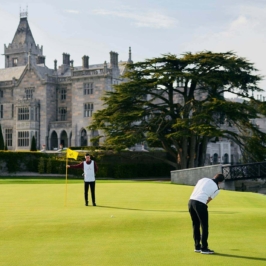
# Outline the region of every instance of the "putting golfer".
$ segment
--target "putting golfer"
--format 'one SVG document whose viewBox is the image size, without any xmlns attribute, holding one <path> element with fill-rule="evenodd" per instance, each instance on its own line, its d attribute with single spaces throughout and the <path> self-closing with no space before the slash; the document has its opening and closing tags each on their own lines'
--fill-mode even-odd
<svg viewBox="0 0 266 266">
<path fill-rule="evenodd" d="M 195 250 L 193 251 L 203 254 L 213 254 L 215 251 L 208 249 L 208 208 L 207 204 L 218 195 L 219 191 L 219 186 L 224 180 L 223 174 L 217 174 L 211 179 L 205 177 L 199 180 L 196 185 L 191 195 L 188 203 L 188 207 L 192 222 L 193 228 L 193 235 L 195 246 Z M 202 231 L 200 232 L 200 226 Z"/>
<path fill-rule="evenodd" d="M 81 164 L 73 165 L 67 165 L 68 168 L 79 168 L 83 169 L 84 173 L 83 175 L 84 177 L 84 192 L 85 202 L 85 206 L 87 206 L 89 205 L 88 196 L 88 191 L 90 186 L 91 196 L 93 206 L 96 206 L 95 195 L 95 174 L 97 173 L 98 169 L 98 167 L 95 161 L 90 159 L 92 158 L 91 157 L 89 153 L 86 153 L 85 157 L 85 161 L 80 163 Z"/>
</svg>

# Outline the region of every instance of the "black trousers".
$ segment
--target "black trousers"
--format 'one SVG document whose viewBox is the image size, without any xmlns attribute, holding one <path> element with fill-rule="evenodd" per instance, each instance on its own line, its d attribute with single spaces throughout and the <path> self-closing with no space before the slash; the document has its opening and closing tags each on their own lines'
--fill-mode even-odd
<svg viewBox="0 0 266 266">
<path fill-rule="evenodd" d="M 85 202 L 87 205 L 88 201 L 88 195 L 89 187 L 91 192 L 91 197 L 93 204 L 96 203 L 95 200 L 95 181 L 91 182 L 85 182 L 84 180 L 84 192 Z"/>
<path fill-rule="evenodd" d="M 192 222 L 193 228 L 193 236 L 196 250 L 197 249 L 207 249 L 208 247 L 208 206 L 205 204 L 195 200 L 189 200 L 188 207 Z M 200 231 L 200 227 L 201 229 L 201 234 Z"/>
</svg>

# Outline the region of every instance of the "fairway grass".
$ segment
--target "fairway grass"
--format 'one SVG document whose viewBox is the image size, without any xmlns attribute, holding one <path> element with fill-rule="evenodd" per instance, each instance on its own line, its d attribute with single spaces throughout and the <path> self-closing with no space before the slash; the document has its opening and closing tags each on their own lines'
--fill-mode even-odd
<svg viewBox="0 0 266 266">
<path fill-rule="evenodd" d="M 266 196 L 260 194 L 228 191 L 222 190 L 219 196 L 209 204 L 210 229 L 209 240 L 210 248 L 215 250 L 216 254 L 212 255 L 203 255 L 194 252 L 191 223 L 187 208 L 187 201 L 194 187 L 170 184 L 169 182 L 143 181 L 97 181 L 96 188 L 96 197 L 97 207 L 90 206 L 84 207 L 83 190 L 83 182 L 79 180 L 71 181 L 66 185 L 63 180 L 39 180 L 29 179 L 12 181 L 0 179 L 0 195 L 1 199 L 0 210 L 0 265 L 7 266 L 44 266 L 93 265 L 97 266 L 164 265 L 205 265 L 224 265 L 228 266 L 237 265 L 266 265 L 265 241 L 266 237 Z"/>
</svg>

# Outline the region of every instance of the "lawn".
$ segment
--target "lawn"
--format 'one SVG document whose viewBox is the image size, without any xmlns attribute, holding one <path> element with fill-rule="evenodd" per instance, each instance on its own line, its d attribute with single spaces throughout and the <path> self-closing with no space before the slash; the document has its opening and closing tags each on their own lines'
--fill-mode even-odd
<svg viewBox="0 0 266 266">
<path fill-rule="evenodd" d="M 209 244 L 211 249 L 215 249 L 216 255 L 206 255 L 194 253 L 191 224 L 187 208 L 187 202 L 193 187 L 170 184 L 169 182 L 143 181 L 97 181 L 96 190 L 97 207 L 89 206 L 85 208 L 83 197 L 83 184 L 81 180 L 69 180 L 66 188 L 65 181 L 57 179 L 6 179 L 0 178 L 0 184 L 1 203 L 0 208 L 0 265 L 7 266 L 28 266 L 71 265 L 75 266 L 88 265 L 99 266 L 162 265 L 212 265 L 224 265 L 228 266 L 237 265 L 266 265 L 265 241 L 266 237 L 266 196 L 260 194 L 228 191 L 222 190 L 219 196 L 209 204 L 210 227 Z"/>
</svg>

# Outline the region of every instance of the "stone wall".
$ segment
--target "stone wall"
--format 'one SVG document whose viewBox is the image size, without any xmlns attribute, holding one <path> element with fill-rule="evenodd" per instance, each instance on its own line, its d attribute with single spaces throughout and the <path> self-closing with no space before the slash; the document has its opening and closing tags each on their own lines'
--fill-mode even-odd
<svg viewBox="0 0 266 266">
<path fill-rule="evenodd" d="M 202 167 L 193 168 L 181 170 L 177 170 L 171 171 L 171 183 L 195 186 L 198 180 L 204 177 L 212 178 L 218 173 L 222 173 L 222 165 L 220 164 L 216 164 L 218 165 L 214 165 Z M 235 190 L 235 182 L 233 181 L 229 181 L 224 183 L 224 187 L 221 187 L 227 190 Z"/>
</svg>

